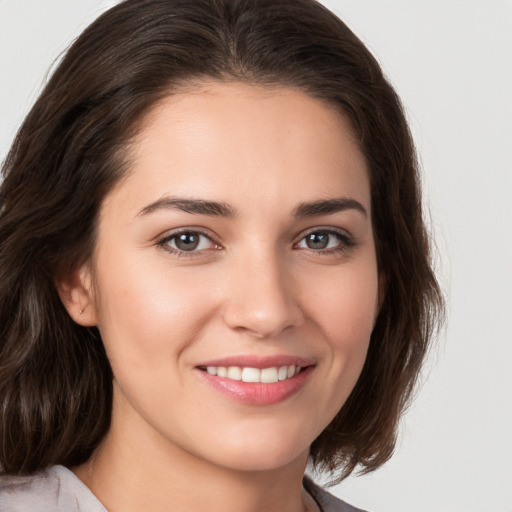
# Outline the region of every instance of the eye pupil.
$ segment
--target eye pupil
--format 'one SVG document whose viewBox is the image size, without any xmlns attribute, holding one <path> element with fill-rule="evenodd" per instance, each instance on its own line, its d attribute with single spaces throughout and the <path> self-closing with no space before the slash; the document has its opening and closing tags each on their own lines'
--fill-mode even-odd
<svg viewBox="0 0 512 512">
<path fill-rule="evenodd" d="M 184 251 L 190 251 L 196 249 L 199 244 L 199 235 L 194 233 L 182 233 L 176 237 L 175 242 L 177 248 Z"/>
<path fill-rule="evenodd" d="M 309 248 L 314 249 L 322 249 L 326 248 L 329 242 L 329 234 L 324 232 L 315 232 L 307 235 L 306 239 L 306 243 Z"/>
</svg>

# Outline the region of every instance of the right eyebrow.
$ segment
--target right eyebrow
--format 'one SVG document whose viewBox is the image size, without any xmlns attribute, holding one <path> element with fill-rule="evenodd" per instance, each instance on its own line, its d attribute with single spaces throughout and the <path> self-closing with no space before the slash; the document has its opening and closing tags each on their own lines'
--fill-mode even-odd
<svg viewBox="0 0 512 512">
<path fill-rule="evenodd" d="M 151 203 L 143 208 L 136 216 L 143 216 L 162 209 L 171 209 L 180 210 L 187 213 L 195 214 L 199 214 L 211 216 L 234 217 L 235 213 L 232 207 L 226 203 L 199 199 L 182 198 L 166 196 L 156 201 Z"/>
</svg>

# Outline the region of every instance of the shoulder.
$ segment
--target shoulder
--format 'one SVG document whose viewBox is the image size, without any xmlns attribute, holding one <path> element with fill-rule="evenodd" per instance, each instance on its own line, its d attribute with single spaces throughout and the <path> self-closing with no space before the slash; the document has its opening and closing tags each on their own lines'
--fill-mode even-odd
<svg viewBox="0 0 512 512">
<path fill-rule="evenodd" d="M 36 510 L 42 512 L 108 512 L 86 486 L 70 471 L 62 466 L 52 466 L 44 471 L 28 476 L 0 476 L 0 511 L 5 512 L 32 512 Z"/>
<path fill-rule="evenodd" d="M 315 500 L 319 506 L 322 512 L 366 512 L 363 510 L 352 506 L 331 494 L 324 489 L 315 484 L 309 477 L 305 476 L 303 482 L 305 488 L 308 492 Z"/>
</svg>

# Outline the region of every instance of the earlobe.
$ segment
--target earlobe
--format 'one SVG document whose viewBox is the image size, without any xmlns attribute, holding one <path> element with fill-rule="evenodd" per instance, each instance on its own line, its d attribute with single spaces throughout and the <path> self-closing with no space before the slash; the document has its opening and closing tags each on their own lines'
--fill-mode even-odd
<svg viewBox="0 0 512 512">
<path fill-rule="evenodd" d="M 66 277 L 55 279 L 56 287 L 62 302 L 72 319 L 81 326 L 97 326 L 97 320 L 96 309 L 92 289 L 92 282 L 89 264 L 84 265 Z"/>
</svg>

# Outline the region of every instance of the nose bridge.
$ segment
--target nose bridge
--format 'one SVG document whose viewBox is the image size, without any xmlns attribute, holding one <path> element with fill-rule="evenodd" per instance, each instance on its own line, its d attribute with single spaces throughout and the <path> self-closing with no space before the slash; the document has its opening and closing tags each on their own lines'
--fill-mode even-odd
<svg viewBox="0 0 512 512">
<path fill-rule="evenodd" d="M 228 298 L 225 310 L 225 321 L 231 328 L 246 331 L 252 335 L 261 338 L 275 336 L 288 327 L 299 325 L 302 321 L 302 314 L 298 300 L 297 285 L 293 271 L 275 248 L 268 248 L 264 249 L 260 246 L 259 248 L 241 256 L 231 269 L 235 272 L 229 277 Z"/>
</svg>

